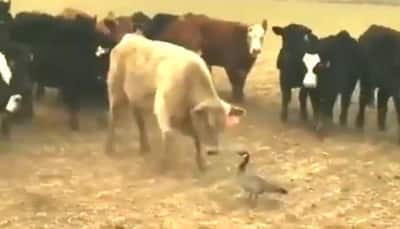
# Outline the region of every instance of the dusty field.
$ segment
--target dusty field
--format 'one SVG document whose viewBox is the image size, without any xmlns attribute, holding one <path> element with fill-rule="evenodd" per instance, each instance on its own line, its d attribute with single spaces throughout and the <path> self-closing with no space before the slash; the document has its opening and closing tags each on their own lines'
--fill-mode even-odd
<svg viewBox="0 0 400 229">
<path fill-rule="evenodd" d="M 281 41 L 269 31 L 265 46 L 265 50 L 251 74 L 246 88 L 248 116 L 239 126 L 228 131 L 223 137 L 226 152 L 216 157 L 208 158 L 210 165 L 207 174 L 199 174 L 194 165 L 194 156 L 191 142 L 185 138 L 176 153 L 176 167 L 169 174 L 159 174 L 155 168 L 158 157 L 159 136 L 152 117 L 150 121 L 152 128 L 153 152 L 144 157 L 138 153 L 137 131 L 129 114 L 119 131 L 118 153 L 112 157 L 102 154 L 105 131 L 96 121 L 101 112 L 91 109 L 83 110 L 81 133 L 72 133 L 66 128 L 63 107 L 50 97 L 38 104 L 36 120 L 30 125 L 20 125 L 15 129 L 13 142 L 9 144 L 0 143 L 0 228 L 222 228 L 400 228 L 400 162 L 399 146 L 395 144 L 397 126 L 393 116 L 393 108 L 389 113 L 389 130 L 385 133 L 376 132 L 374 109 L 368 112 L 368 126 L 364 134 L 353 129 L 353 123 L 356 106 L 352 105 L 350 129 L 335 128 L 331 137 L 321 141 L 314 137 L 308 125 L 300 122 L 298 116 L 297 95 L 293 99 L 289 124 L 283 125 L 279 120 L 280 103 L 275 60 Z M 215 4 L 210 0 L 198 2 L 186 0 L 176 4 L 165 1 L 115 1 L 111 4 L 102 4 L 97 1 L 66 1 L 21 0 L 15 2 L 14 11 L 29 8 L 56 12 L 65 6 L 76 6 L 101 15 L 111 9 L 124 15 L 140 9 L 150 12 L 164 11 L 173 12 L 203 12 L 213 16 L 250 22 L 265 17 L 269 19 L 270 25 L 297 22 L 306 24 L 315 29 L 317 34 L 325 35 L 346 27 L 356 37 L 372 23 L 378 23 L 400 28 L 399 8 L 380 6 L 368 6 L 258 1 L 229 1 L 230 10 L 222 0 Z M 268 178 L 277 181 L 290 191 L 287 197 L 266 196 L 261 198 L 257 208 L 251 210 L 246 204 L 235 182 L 235 168 L 239 160 L 232 150 L 239 147 L 247 147 L 252 153 L 251 169 Z M 214 69 L 219 91 L 225 96 L 230 89 L 226 78 L 221 69 Z"/>
</svg>

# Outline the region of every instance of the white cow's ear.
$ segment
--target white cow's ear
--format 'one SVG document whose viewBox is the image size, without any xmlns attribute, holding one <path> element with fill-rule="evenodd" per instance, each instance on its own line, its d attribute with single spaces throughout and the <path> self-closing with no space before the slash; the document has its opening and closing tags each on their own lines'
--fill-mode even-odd
<svg viewBox="0 0 400 229">
<path fill-rule="evenodd" d="M 225 126 L 230 127 L 232 127 L 238 124 L 239 124 L 240 120 L 242 116 L 246 115 L 246 110 L 242 108 L 230 105 L 230 109 L 226 116 L 225 121 Z"/>
</svg>

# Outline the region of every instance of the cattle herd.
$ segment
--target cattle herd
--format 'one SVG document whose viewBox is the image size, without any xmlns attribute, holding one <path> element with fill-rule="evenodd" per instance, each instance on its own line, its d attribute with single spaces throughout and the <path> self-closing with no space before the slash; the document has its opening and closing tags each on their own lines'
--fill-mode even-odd
<svg viewBox="0 0 400 229">
<path fill-rule="evenodd" d="M 232 87 L 232 101 L 244 102 L 244 88 L 247 76 L 261 52 L 268 25 L 267 19 L 251 25 L 212 18 L 204 15 L 189 13 L 178 15 L 160 13 L 150 17 L 140 11 L 128 16 L 115 16 L 112 12 L 100 21 L 96 17 L 79 10 L 68 8 L 56 15 L 39 12 L 19 12 L 13 17 L 10 13 L 11 0 L 0 0 L 0 109 L 1 139 L 9 139 L 11 123 L 34 118 L 34 101 L 44 95 L 46 88 L 57 88 L 68 111 L 68 127 L 75 131 L 79 129 L 79 113 L 82 97 L 91 96 L 109 106 L 109 128 L 106 148 L 107 152 L 112 151 L 115 123 L 121 106 L 126 105 L 132 109 L 140 134 L 141 151 L 146 152 L 150 149 L 144 119 L 146 110 L 152 110 L 156 116 L 163 137 L 164 149 L 168 151 L 171 134 L 176 130 L 193 138 L 197 152 L 196 160 L 200 169 L 204 167 L 200 153 L 203 149 L 209 154 L 217 154 L 218 134 L 225 126 L 237 123 L 239 116 L 245 115 L 245 110 L 230 104 L 218 97 L 211 74 L 211 66 L 224 67 Z M 360 86 L 359 103 L 356 127 L 363 129 L 366 107 L 375 105 L 375 89 L 379 90 L 377 96 L 378 124 L 380 131 L 385 129 L 388 99 L 392 96 L 399 124 L 398 139 L 400 144 L 400 75 L 400 32 L 383 26 L 372 25 L 357 39 L 344 30 L 330 36 L 320 38 L 306 25 L 290 24 L 286 26 L 272 26 L 272 32 L 283 40 L 277 61 L 280 81 L 281 99 L 281 121 L 286 122 L 288 118 L 288 110 L 292 88 L 300 88 L 300 115 L 303 120 L 308 120 L 307 97 L 311 102 L 316 132 L 321 135 L 326 132 L 333 119 L 333 107 L 339 95 L 341 99 L 340 125 L 346 126 L 350 100 L 358 82 Z"/>
</svg>

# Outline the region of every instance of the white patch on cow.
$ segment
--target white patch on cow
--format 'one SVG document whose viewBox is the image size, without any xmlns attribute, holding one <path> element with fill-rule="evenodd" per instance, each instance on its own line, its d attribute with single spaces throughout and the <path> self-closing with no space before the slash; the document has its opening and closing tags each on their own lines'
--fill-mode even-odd
<svg viewBox="0 0 400 229">
<path fill-rule="evenodd" d="M 255 24 L 248 27 L 248 32 L 247 36 L 249 48 L 249 53 L 254 56 L 259 55 L 257 54 L 261 53 L 264 37 L 266 32 L 261 24 Z"/>
<path fill-rule="evenodd" d="M 319 62 L 320 64 L 320 56 L 317 54 L 312 54 L 306 53 L 303 58 L 303 63 L 304 63 L 306 67 L 306 71 L 307 71 L 303 81 L 303 85 L 308 88 L 315 88 L 317 85 L 317 76 L 313 71 L 315 67 Z"/>
<path fill-rule="evenodd" d="M 11 1 L 9 0 L 3 0 L 4 3 L 9 3 Z"/>
<path fill-rule="evenodd" d="M 110 50 L 109 48 L 104 48 L 100 46 L 98 46 L 95 54 L 97 57 L 100 57 L 108 53 Z"/>
<path fill-rule="evenodd" d="M 12 73 L 6 59 L 5 55 L 0 52 L 0 73 L 3 80 L 5 82 L 6 82 L 9 86 L 12 78 Z"/>
<path fill-rule="evenodd" d="M 15 113 L 18 109 L 20 105 L 21 99 L 22 101 L 22 96 L 19 94 L 14 95 L 10 96 L 10 97 L 7 104 L 5 109 L 10 112 L 13 113 Z"/>
</svg>

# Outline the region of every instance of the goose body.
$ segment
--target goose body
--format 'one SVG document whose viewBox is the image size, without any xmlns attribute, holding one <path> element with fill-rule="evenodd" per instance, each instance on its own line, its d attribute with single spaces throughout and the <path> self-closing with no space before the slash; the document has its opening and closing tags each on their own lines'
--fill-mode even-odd
<svg viewBox="0 0 400 229">
<path fill-rule="evenodd" d="M 249 194 L 249 200 L 256 202 L 259 195 L 265 193 L 272 193 L 287 194 L 288 192 L 287 190 L 277 185 L 267 181 L 263 178 L 259 176 L 255 175 L 250 175 L 246 173 L 246 169 L 250 159 L 249 153 L 245 151 L 237 153 L 244 159 L 239 165 L 238 170 L 238 180 L 240 185 L 243 190 Z"/>
</svg>

